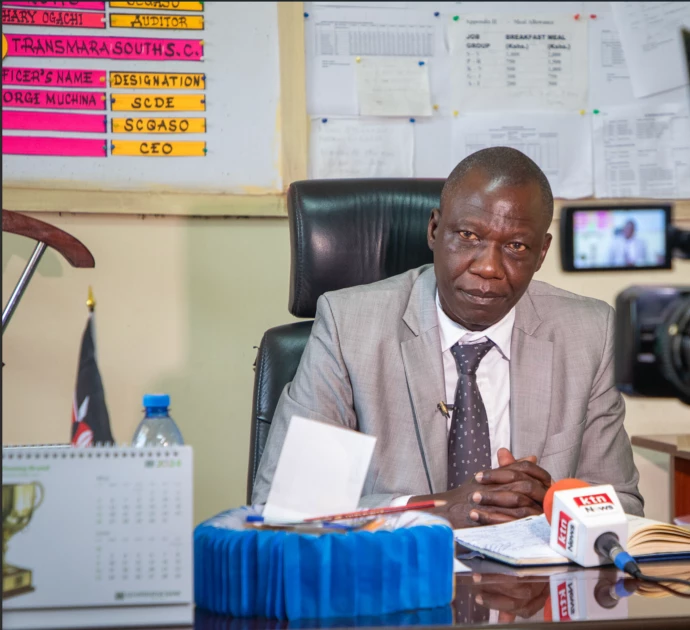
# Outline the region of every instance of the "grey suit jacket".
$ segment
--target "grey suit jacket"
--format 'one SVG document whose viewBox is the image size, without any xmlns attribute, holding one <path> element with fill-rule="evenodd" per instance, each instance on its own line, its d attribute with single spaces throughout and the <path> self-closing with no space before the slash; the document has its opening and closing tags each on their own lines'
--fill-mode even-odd
<svg viewBox="0 0 690 630">
<path fill-rule="evenodd" d="M 436 405 L 445 398 L 442 357 L 435 300 L 436 282 L 433 266 L 425 266 L 376 283 L 325 293 L 318 301 L 315 322 L 294 380 L 283 389 L 254 484 L 253 503 L 265 503 L 290 418 L 297 415 L 354 429 L 378 437 L 361 499 L 361 506 L 385 505 L 398 496 L 443 492 L 447 490 L 447 424 Z M 606 303 L 567 292 L 534 280 L 517 305 L 511 345 L 510 378 L 511 449 L 516 458 L 534 455 L 555 480 L 573 476 L 594 484 L 612 483 L 628 513 L 643 514 L 643 501 L 637 487 L 639 475 L 633 462 L 631 446 L 623 425 L 624 401 L 614 385 L 613 361 L 614 311 Z"/>
</svg>

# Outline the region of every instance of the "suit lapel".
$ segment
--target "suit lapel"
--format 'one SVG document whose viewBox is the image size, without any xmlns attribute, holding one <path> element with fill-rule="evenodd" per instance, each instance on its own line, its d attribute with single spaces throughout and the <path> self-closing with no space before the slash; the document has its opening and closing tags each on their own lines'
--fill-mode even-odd
<svg viewBox="0 0 690 630">
<path fill-rule="evenodd" d="M 528 291 L 516 305 L 516 318 L 511 343 L 510 380 L 511 449 L 516 459 L 535 454 L 540 460 L 547 434 L 549 419 L 552 383 L 553 343 L 533 335 L 541 322 Z"/>
<path fill-rule="evenodd" d="M 438 403 L 445 400 L 445 389 L 441 347 L 435 301 L 436 282 L 432 266 L 420 274 L 412 290 L 406 311 L 403 318 L 415 336 L 400 343 L 410 399 L 412 403 L 415 429 L 431 493 L 445 492 L 447 488 L 447 434 L 446 419 L 437 408 Z"/>
</svg>

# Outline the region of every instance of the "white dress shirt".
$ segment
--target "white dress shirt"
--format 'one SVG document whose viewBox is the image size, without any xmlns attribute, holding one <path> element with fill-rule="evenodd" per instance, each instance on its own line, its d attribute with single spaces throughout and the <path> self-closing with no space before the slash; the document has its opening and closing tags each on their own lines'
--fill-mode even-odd
<svg viewBox="0 0 690 630">
<path fill-rule="evenodd" d="M 479 391 L 486 409 L 490 435 L 492 468 L 498 468 L 497 452 L 500 447 L 510 448 L 510 377 L 509 368 L 512 334 L 515 317 L 514 308 L 500 321 L 484 330 L 473 332 L 450 319 L 442 309 L 437 291 L 436 304 L 444 372 L 446 404 L 454 404 L 458 375 L 457 367 L 450 348 L 457 343 L 477 343 L 490 339 L 495 345 L 480 362 L 476 375 Z M 393 500 L 391 506 L 406 505 L 411 496 L 403 496 Z M 447 420 L 447 430 L 450 430 L 452 415 Z"/>
<path fill-rule="evenodd" d="M 436 300 L 445 382 L 446 403 L 453 405 L 458 378 L 457 367 L 450 348 L 458 342 L 462 344 L 477 343 L 489 339 L 495 344 L 479 364 L 476 375 L 478 388 L 486 409 L 490 435 L 492 468 L 498 467 L 497 451 L 500 447 L 510 448 L 510 416 L 509 412 L 510 394 L 510 376 L 509 372 L 511 341 L 515 315 L 514 307 L 503 319 L 485 330 L 474 332 L 451 320 L 442 309 L 437 292 Z M 451 422 L 449 417 L 447 424 L 449 431 Z"/>
</svg>

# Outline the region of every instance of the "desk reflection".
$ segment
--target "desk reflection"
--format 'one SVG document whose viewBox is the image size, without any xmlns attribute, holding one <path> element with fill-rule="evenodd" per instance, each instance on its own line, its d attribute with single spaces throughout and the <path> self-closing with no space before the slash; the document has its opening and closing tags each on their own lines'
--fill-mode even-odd
<svg viewBox="0 0 690 630">
<path fill-rule="evenodd" d="M 316 619 L 285 621 L 223 617 L 197 610 L 194 630 L 277 630 L 307 628 L 391 627 L 412 626 L 510 625 L 514 624 L 595 620 L 602 622 L 629 619 L 649 619 L 649 628 L 667 628 L 665 617 L 686 619 L 690 628 L 690 599 L 686 599 L 666 612 L 658 606 L 637 605 L 631 614 L 629 604 L 630 598 L 640 598 L 650 604 L 659 597 L 675 597 L 668 590 L 627 577 L 612 567 L 584 569 L 575 566 L 514 568 L 495 562 L 475 559 L 465 562 L 473 571 L 455 575 L 455 597 L 452 605 L 440 608 L 398 613 L 375 617 Z M 642 569 L 654 575 L 690 577 L 690 562 L 668 562 L 653 565 L 645 564 Z M 690 588 L 676 587 L 690 598 Z"/>
</svg>

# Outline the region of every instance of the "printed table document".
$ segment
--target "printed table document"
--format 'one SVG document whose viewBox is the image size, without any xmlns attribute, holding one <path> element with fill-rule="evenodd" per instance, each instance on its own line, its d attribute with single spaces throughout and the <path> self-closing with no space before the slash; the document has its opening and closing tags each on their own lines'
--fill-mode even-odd
<svg viewBox="0 0 690 630">
<path fill-rule="evenodd" d="M 462 113 L 466 112 L 516 109 L 578 111 L 587 105 L 587 23 L 583 20 L 574 20 L 571 14 L 504 15 L 500 14 L 467 14 L 449 24 L 449 37 L 453 65 L 452 78 L 454 107 Z"/>
<path fill-rule="evenodd" d="M 399 9 L 325 7 L 315 7 L 305 23 L 305 38 L 307 110 L 310 115 L 339 115 L 352 116 L 360 113 L 357 95 L 356 59 L 400 57 L 424 63 L 428 70 L 435 103 L 440 103 L 445 92 L 450 97 L 445 66 L 438 62 L 443 57 L 448 61 L 443 35 L 443 21 L 433 16 L 433 12 Z"/>
<path fill-rule="evenodd" d="M 593 117 L 593 133 L 595 192 L 599 198 L 616 197 L 685 198 L 690 197 L 690 121 L 687 104 L 671 103 L 661 105 L 639 102 L 628 106 L 609 107 Z"/>
<path fill-rule="evenodd" d="M 453 119 L 453 160 L 455 164 L 475 151 L 494 146 L 509 146 L 523 152 L 537 163 L 549 179 L 554 197 L 577 198 L 591 196 L 593 187 L 591 161 L 591 135 L 589 118 L 578 113 L 557 113 L 553 112 L 533 113 L 521 112 L 505 113 L 470 114 Z"/>
</svg>

